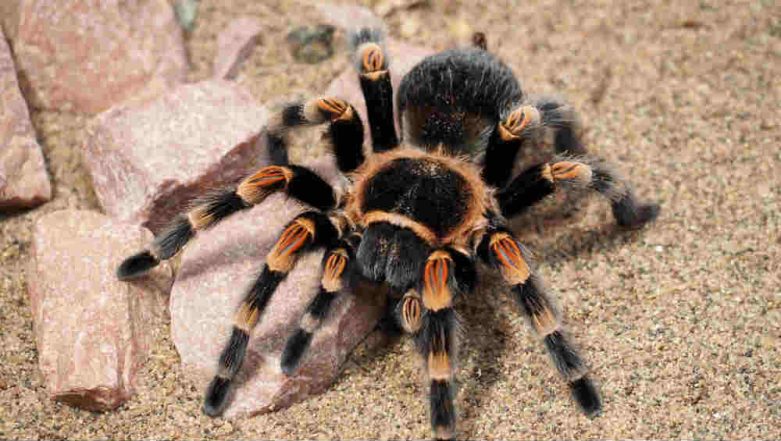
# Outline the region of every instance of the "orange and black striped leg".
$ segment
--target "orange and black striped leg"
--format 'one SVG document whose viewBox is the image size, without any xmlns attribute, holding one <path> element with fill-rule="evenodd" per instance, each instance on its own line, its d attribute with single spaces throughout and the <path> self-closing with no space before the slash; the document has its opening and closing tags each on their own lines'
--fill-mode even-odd
<svg viewBox="0 0 781 441">
<path fill-rule="evenodd" d="M 592 189 L 610 200 L 614 215 L 619 225 L 630 228 L 637 228 L 656 218 L 660 207 L 656 204 L 646 204 L 638 202 L 628 183 L 603 163 L 593 158 L 584 156 L 574 160 L 566 160 L 550 163 L 546 163 L 531 167 L 518 175 L 510 184 L 496 194 L 503 216 L 511 217 L 521 213 L 555 191 L 559 187 L 572 187 Z"/>
<path fill-rule="evenodd" d="M 451 248 L 447 248 L 430 254 L 424 267 L 424 276 L 422 285 L 408 290 L 397 304 L 395 313 L 398 324 L 406 332 L 410 334 L 417 334 L 422 325 L 424 310 L 430 310 L 438 295 L 450 298 L 456 293 L 463 294 L 471 292 L 477 281 L 477 274 L 473 259 L 464 252 Z M 425 305 L 421 291 L 425 296 Z M 435 286 L 435 282 L 440 284 Z"/>
<path fill-rule="evenodd" d="M 311 342 L 313 335 L 326 318 L 333 302 L 343 288 L 345 277 L 348 273 L 354 254 L 351 244 L 346 241 L 341 241 L 325 253 L 322 265 L 322 277 L 319 292 L 310 303 L 300 321 L 299 326 L 292 336 L 288 339 L 281 358 L 281 370 L 288 375 L 294 373 Z"/>
<path fill-rule="evenodd" d="M 406 328 L 418 328 L 414 331 L 416 346 L 426 362 L 429 385 L 430 416 L 434 439 L 455 439 L 456 423 L 454 375 L 457 340 L 457 318 L 453 305 L 456 297 L 462 287 L 466 287 L 469 283 L 459 283 L 458 276 L 463 271 L 457 268 L 460 258 L 454 250 L 436 250 L 429 256 L 424 267 L 422 280 L 419 289 L 421 296 L 404 296 L 408 302 L 407 313 L 402 315 L 402 325 Z M 423 313 L 414 311 L 415 308 Z"/>
<path fill-rule="evenodd" d="M 203 409 L 206 414 L 213 416 L 220 415 L 226 405 L 232 381 L 242 365 L 252 329 L 257 323 L 267 303 L 280 283 L 292 269 L 299 256 L 315 247 L 331 245 L 337 238 L 339 233 L 325 214 L 314 212 L 307 212 L 299 216 L 286 226 L 278 240 L 266 258 L 266 263 L 261 274 L 256 280 L 246 295 L 237 311 L 231 336 L 220 357 L 217 373 L 207 389 Z"/>
<path fill-rule="evenodd" d="M 483 180 L 490 185 L 499 188 L 503 187 L 510 178 L 518 151 L 524 142 L 528 139 L 533 138 L 541 126 L 541 114 L 534 106 L 524 105 L 513 109 L 496 127 L 490 136 L 485 155 L 482 173 Z"/>
<path fill-rule="evenodd" d="M 197 201 L 191 210 L 174 218 L 166 228 L 159 234 L 148 248 L 124 260 L 117 269 L 117 277 L 121 280 L 128 280 L 142 275 L 156 266 L 162 261 L 172 258 L 200 231 L 209 228 L 225 218 L 239 211 L 260 203 L 270 194 L 277 191 L 285 191 L 292 197 L 313 207 L 322 210 L 327 210 L 335 206 L 336 200 L 333 190 L 330 185 L 312 171 L 303 167 L 292 165 L 288 166 L 268 166 L 261 169 L 256 173 L 246 178 L 234 189 L 216 192 Z"/>
<path fill-rule="evenodd" d="M 366 103 L 369 123 L 372 139 L 373 151 L 380 152 L 392 149 L 398 146 L 399 142 L 394 123 L 393 91 L 386 53 L 382 46 L 382 37 L 379 31 L 367 29 L 362 29 L 353 36 L 353 44 L 355 48 L 355 58 L 361 86 Z"/>
<path fill-rule="evenodd" d="M 558 315 L 544 290 L 542 282 L 538 275 L 534 274 L 529 260 L 520 243 L 507 230 L 493 230 L 486 233 L 478 247 L 478 255 L 486 262 L 501 272 L 504 280 L 511 288 L 523 312 L 538 335 L 543 338 L 544 343 L 558 371 L 568 384 L 574 398 L 586 415 L 595 416 L 601 409 L 601 400 L 596 388 L 587 374 L 588 370 L 584 362 L 563 331 Z"/>
<path fill-rule="evenodd" d="M 363 163 L 364 159 L 363 146 L 364 134 L 362 122 L 358 113 L 350 104 L 343 100 L 331 97 L 323 97 L 310 100 L 303 103 L 293 103 L 286 106 L 271 118 L 268 127 L 264 132 L 266 143 L 272 163 L 278 165 L 288 165 L 287 140 L 286 134 L 291 129 L 296 127 L 317 125 L 327 123 L 329 127 L 323 138 L 333 152 L 339 170 L 344 173 L 351 172 Z"/>
</svg>

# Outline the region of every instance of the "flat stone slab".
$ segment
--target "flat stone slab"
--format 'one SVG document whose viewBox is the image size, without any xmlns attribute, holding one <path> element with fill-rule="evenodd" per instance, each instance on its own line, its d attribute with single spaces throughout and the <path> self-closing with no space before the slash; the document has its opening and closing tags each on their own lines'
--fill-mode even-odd
<svg viewBox="0 0 781 441">
<path fill-rule="evenodd" d="M 26 103 L 20 90 L 11 53 L 3 33 L 0 28 L 0 208 L 24 208 L 36 206 L 51 199 L 51 185 L 40 146 L 37 142 Z"/>
<path fill-rule="evenodd" d="M 216 79 L 178 87 L 152 101 L 118 106 L 96 116 L 84 147 L 84 161 L 91 175 L 98 200 L 107 213 L 121 220 L 142 225 L 157 233 L 175 214 L 184 210 L 191 200 L 207 189 L 234 183 L 256 169 L 263 149 L 255 141 L 267 118 L 267 112 L 247 91 L 231 82 Z"/>
<path fill-rule="evenodd" d="M 153 318 L 160 313 L 160 297 L 165 295 L 172 284 L 172 273 L 168 265 L 163 264 L 147 276 L 132 283 L 119 282 L 115 275 L 116 266 L 128 255 L 147 244 L 153 235 L 146 229 L 116 221 L 97 212 L 74 210 L 62 210 L 43 216 L 35 225 L 29 272 L 27 279 L 33 317 L 39 364 L 50 397 L 81 408 L 102 411 L 114 409 L 133 395 L 136 375 L 148 352 Z"/>
<path fill-rule="evenodd" d="M 182 32 L 175 19 L 172 8 L 167 0 L 143 0 L 130 2 L 115 0 L 4 0 L 12 3 L 19 2 L 17 8 L 10 8 L 4 24 L 15 32 L 11 37 L 18 66 L 29 83 L 29 96 L 33 105 L 48 109 L 89 113 L 97 113 L 127 99 L 154 95 L 184 81 L 188 69 Z"/>
</svg>

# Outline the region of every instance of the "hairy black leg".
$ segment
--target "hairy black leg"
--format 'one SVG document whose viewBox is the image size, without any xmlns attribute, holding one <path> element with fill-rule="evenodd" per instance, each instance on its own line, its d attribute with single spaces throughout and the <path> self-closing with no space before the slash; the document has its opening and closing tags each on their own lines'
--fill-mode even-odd
<svg viewBox="0 0 781 441">
<path fill-rule="evenodd" d="M 581 157 L 536 165 L 519 174 L 512 182 L 497 193 L 496 197 L 504 216 L 511 217 L 521 213 L 561 187 L 571 187 L 591 189 L 601 194 L 610 201 L 614 215 L 619 225 L 629 228 L 637 228 L 656 218 L 660 207 L 656 204 L 645 204 L 638 202 L 628 182 L 622 178 L 608 166 L 601 161 L 589 156 Z"/>
<path fill-rule="evenodd" d="M 483 180 L 490 185 L 500 188 L 504 186 L 510 178 L 518 152 L 524 142 L 532 138 L 539 129 L 541 121 L 540 112 L 533 106 L 524 105 L 517 107 L 510 111 L 494 129 L 489 138 L 484 160 L 482 174 Z"/>
<path fill-rule="evenodd" d="M 339 170 L 346 173 L 354 170 L 364 162 L 363 145 L 364 135 L 362 122 L 358 113 L 350 104 L 340 99 L 331 97 L 315 98 L 303 103 L 292 103 L 286 106 L 271 118 L 268 127 L 263 133 L 272 163 L 278 165 L 288 165 L 287 139 L 286 135 L 289 130 L 296 127 L 309 126 L 328 123 L 328 129 L 324 134 L 324 141 L 328 143 L 335 156 L 336 162 Z"/>
<path fill-rule="evenodd" d="M 582 143 L 579 136 L 580 126 L 580 122 L 576 112 L 572 107 L 559 99 L 548 97 L 541 97 L 533 100 L 532 105 L 538 109 L 541 114 L 541 126 L 553 130 L 553 140 L 556 153 L 568 155 L 581 155 L 586 153 L 586 150 Z"/>
<path fill-rule="evenodd" d="M 362 29 L 353 35 L 354 56 L 362 90 L 366 103 L 369 123 L 372 139 L 373 151 L 380 152 L 392 149 L 398 146 L 399 140 L 395 129 L 394 120 L 393 90 L 388 65 L 388 58 L 383 47 L 382 35 L 379 31 L 370 29 Z"/>
<path fill-rule="evenodd" d="M 125 259 L 117 269 L 117 277 L 121 280 L 131 279 L 142 275 L 156 266 L 162 261 L 172 258 L 200 231 L 209 228 L 232 214 L 260 203 L 270 194 L 277 191 L 284 191 L 291 197 L 320 210 L 327 210 L 335 207 L 336 199 L 332 187 L 315 173 L 304 167 L 290 165 L 288 166 L 267 166 L 240 182 L 236 188 L 212 193 L 203 198 L 195 201 L 193 208 L 186 213 L 178 215 L 169 224 L 154 240 L 147 249 Z"/>
<path fill-rule="evenodd" d="M 320 288 L 318 293 L 308 306 L 299 323 L 299 327 L 287 340 L 281 359 L 281 370 L 290 376 L 295 371 L 311 342 L 313 335 L 327 317 L 332 304 L 343 288 L 344 280 L 351 270 L 352 263 L 354 259 L 354 249 L 350 240 L 340 240 L 325 253 L 322 264 L 322 275 Z"/>
<path fill-rule="evenodd" d="M 402 300 L 401 321 L 403 327 L 414 334 L 416 345 L 426 363 L 429 385 L 429 400 L 431 424 L 435 439 L 455 439 L 456 423 L 454 375 L 457 341 L 457 316 L 453 306 L 457 296 L 471 290 L 475 282 L 475 270 L 473 260 L 464 253 L 449 248 L 434 251 L 427 258 L 417 290 L 409 292 Z"/>
<path fill-rule="evenodd" d="M 601 400 L 595 386 L 588 376 L 588 370 L 584 362 L 564 332 L 556 310 L 546 294 L 540 277 L 534 273 L 529 260 L 521 245 L 509 231 L 500 229 L 492 229 L 486 233 L 478 246 L 478 254 L 481 259 L 501 272 L 504 280 L 511 288 L 523 314 L 527 317 L 531 326 L 542 339 L 557 370 L 569 385 L 572 395 L 585 414 L 592 416 L 598 414 L 601 409 Z"/>
<path fill-rule="evenodd" d="M 328 246 L 337 240 L 338 232 L 326 215 L 316 212 L 307 212 L 297 217 L 287 225 L 267 257 L 261 274 L 248 291 L 237 311 L 231 336 L 220 357 L 217 373 L 206 391 L 203 409 L 206 414 L 213 416 L 221 414 L 227 403 L 232 381 L 243 363 L 251 332 L 257 323 L 267 303 L 280 283 L 292 269 L 300 255 L 318 246 Z"/>
<path fill-rule="evenodd" d="M 451 248 L 447 248 L 439 252 L 432 254 L 427 261 L 427 265 L 424 270 L 424 282 L 431 280 L 431 269 L 441 269 L 452 274 L 453 278 L 446 278 L 447 282 L 453 284 L 447 288 L 453 293 L 467 293 L 472 291 L 477 281 L 477 273 L 473 259 L 464 252 Z M 416 334 L 421 327 L 424 307 L 421 292 L 426 293 L 427 287 L 423 285 L 408 290 L 397 304 L 395 308 L 395 319 L 401 329 L 410 334 Z M 431 292 L 429 288 L 427 301 L 431 302 Z"/>
</svg>

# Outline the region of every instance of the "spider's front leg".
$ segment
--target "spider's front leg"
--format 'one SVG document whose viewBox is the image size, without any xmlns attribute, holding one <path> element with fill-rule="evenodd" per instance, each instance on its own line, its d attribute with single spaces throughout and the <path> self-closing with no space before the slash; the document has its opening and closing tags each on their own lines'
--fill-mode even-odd
<svg viewBox="0 0 781 441">
<path fill-rule="evenodd" d="M 568 106 L 556 100 L 541 99 L 528 104 L 520 105 L 510 111 L 496 127 L 489 140 L 482 174 L 485 181 L 501 190 L 497 197 L 502 207 L 502 214 L 507 217 L 515 216 L 554 191 L 558 184 L 570 184 L 595 190 L 610 200 L 614 217 L 619 225 L 630 228 L 638 228 L 655 219 L 659 212 L 658 204 L 639 202 L 629 182 L 624 179 L 603 160 L 587 154 L 577 134 L 577 118 L 575 112 Z M 524 143 L 539 144 L 546 129 L 554 132 L 554 147 L 561 160 L 532 167 L 519 175 L 508 184 L 518 151 Z"/>
<path fill-rule="evenodd" d="M 418 350 L 425 362 L 429 381 L 429 400 L 431 424 L 435 440 L 455 439 L 456 430 L 455 391 L 455 360 L 457 349 L 458 321 L 454 303 L 457 296 L 471 291 L 476 281 L 476 273 L 473 260 L 464 253 L 451 248 L 433 251 L 427 258 L 419 286 L 407 292 L 398 305 L 398 318 L 402 328 L 413 335 Z"/>
<path fill-rule="evenodd" d="M 587 367 L 565 334 L 554 306 L 545 293 L 541 278 L 533 272 L 529 259 L 518 241 L 507 229 L 490 229 L 483 237 L 478 247 L 478 254 L 481 259 L 501 272 L 503 279 L 511 288 L 521 310 L 528 319 L 532 327 L 543 340 L 546 347 L 556 368 L 568 384 L 574 398 L 586 415 L 591 416 L 597 415 L 601 409 L 601 402 L 598 392 L 589 377 Z"/>
<path fill-rule="evenodd" d="M 233 329 L 230 338 L 219 359 L 218 371 L 207 390 L 203 408 L 205 413 L 211 416 L 219 415 L 223 411 L 229 394 L 231 383 L 243 363 L 251 332 L 257 323 L 267 303 L 280 283 L 292 269 L 300 255 L 317 247 L 328 246 L 336 241 L 339 234 L 337 229 L 326 215 L 318 212 L 307 212 L 296 217 L 283 231 L 280 237 L 268 255 L 262 272 L 246 294 L 235 316 Z"/>
<path fill-rule="evenodd" d="M 281 359 L 281 368 L 283 372 L 289 375 L 295 372 L 304 354 L 308 349 L 314 334 L 327 317 L 332 304 L 343 289 L 345 280 L 351 272 L 354 261 L 355 251 L 360 241 L 360 235 L 353 233 L 340 240 L 330 247 L 323 257 L 322 266 L 322 276 L 319 292 L 308 306 L 299 323 L 299 327 L 287 340 Z"/>
</svg>

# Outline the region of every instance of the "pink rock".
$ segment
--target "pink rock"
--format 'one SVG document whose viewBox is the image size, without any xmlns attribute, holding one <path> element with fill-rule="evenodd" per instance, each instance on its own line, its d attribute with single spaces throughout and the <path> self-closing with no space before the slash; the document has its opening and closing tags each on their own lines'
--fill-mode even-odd
<svg viewBox="0 0 781 441">
<path fill-rule="evenodd" d="M 114 104 L 139 95 L 152 96 L 185 79 L 187 67 L 183 38 L 169 2 L 165 0 L 122 1 L 118 0 L 25 0 L 17 7 L 15 21 L 10 27 L 16 29 L 11 38 L 19 68 L 29 82 L 31 99 L 34 105 L 49 109 L 94 113 L 102 111 Z"/>
<path fill-rule="evenodd" d="M 143 225 L 156 232 L 173 216 L 183 210 L 192 198 L 201 194 L 204 189 L 218 187 L 234 182 L 258 167 L 258 160 L 262 147 L 256 144 L 257 134 L 265 123 L 267 113 L 248 92 L 231 82 L 212 80 L 194 84 L 179 86 L 153 101 L 119 106 L 109 110 L 96 117 L 84 147 L 85 162 L 92 176 L 94 187 L 99 201 L 107 213 L 127 222 Z"/>
<path fill-rule="evenodd" d="M 238 213 L 197 237 L 186 249 L 171 295 L 171 318 L 172 338 L 179 352 L 185 371 L 193 374 L 203 389 L 214 374 L 219 356 L 229 337 L 235 311 L 248 287 L 262 268 L 267 253 L 288 221 L 305 209 L 278 193 L 250 211 Z M 289 378 L 279 370 L 279 358 L 287 338 L 294 331 L 305 308 L 318 291 L 322 250 L 300 258 L 296 267 L 280 285 L 253 332 L 249 345 L 247 358 L 239 374 L 235 394 L 225 413 L 228 418 L 271 411 L 285 407 L 326 389 L 338 375 L 348 354 L 373 328 L 380 314 L 383 298 L 368 291 L 357 295 L 344 292 L 333 305 L 328 318 L 317 332 L 295 375 Z M 324 178 L 333 177 L 334 166 L 328 161 L 320 161 L 315 168 Z"/>
<path fill-rule="evenodd" d="M 386 42 L 386 48 L 389 54 L 391 79 L 394 90 L 394 102 L 396 102 L 396 97 L 401 80 L 405 74 L 424 58 L 433 53 L 433 51 L 404 43 L 391 40 Z M 366 141 L 370 139 L 366 106 L 358 76 L 354 68 L 350 66 L 339 75 L 329 86 L 324 95 L 338 97 L 346 100 L 356 108 L 361 116 L 364 125 Z M 399 128 L 397 119 L 396 124 L 397 133 Z"/>
<path fill-rule="evenodd" d="M 26 103 L 21 93 L 9 47 L 0 29 L 0 208 L 17 207 L 31 207 L 42 203 L 51 199 L 51 188 L 41 149 L 36 140 Z"/>
<path fill-rule="evenodd" d="M 134 283 L 118 282 L 114 272 L 122 259 L 148 243 L 152 236 L 149 230 L 115 221 L 97 212 L 66 210 L 49 214 L 39 219 L 34 228 L 34 238 L 28 280 L 40 369 L 51 398 L 91 410 L 108 410 L 118 406 L 133 394 L 135 375 L 147 352 L 150 341 L 150 323 L 159 309 L 159 299 L 170 287 L 172 276 L 169 266 L 161 266 L 148 276 Z"/>
<path fill-rule="evenodd" d="M 255 46 L 260 40 L 260 34 L 262 27 L 259 21 L 250 17 L 241 17 L 230 22 L 226 28 L 218 35 L 217 42 L 217 53 L 214 60 L 213 67 L 213 77 L 217 79 L 233 79 L 238 73 L 240 65 L 250 56 Z"/>
</svg>

